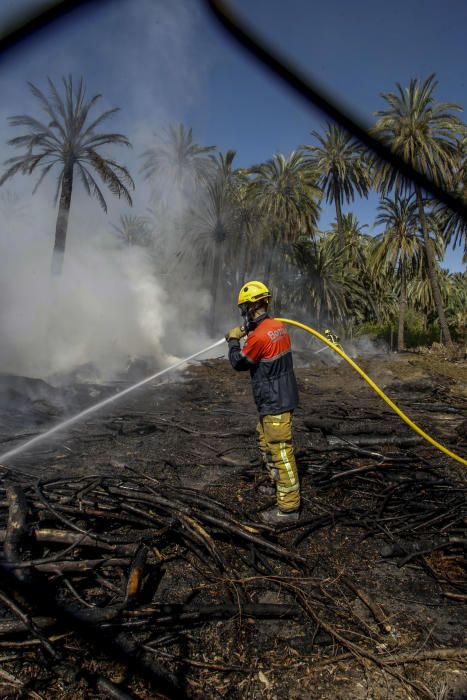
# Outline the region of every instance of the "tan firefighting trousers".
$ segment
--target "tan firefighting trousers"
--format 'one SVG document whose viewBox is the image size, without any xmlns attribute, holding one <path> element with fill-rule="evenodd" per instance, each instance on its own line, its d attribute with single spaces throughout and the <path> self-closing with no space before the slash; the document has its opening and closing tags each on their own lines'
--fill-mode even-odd
<svg viewBox="0 0 467 700">
<path fill-rule="evenodd" d="M 292 441 L 292 412 L 287 412 L 280 414 L 261 417 L 256 428 L 259 439 L 259 444 L 263 460 L 268 469 L 270 479 L 275 481 L 276 487 L 277 504 L 280 510 L 287 511 L 299 509 L 300 503 L 300 488 Z"/>
</svg>

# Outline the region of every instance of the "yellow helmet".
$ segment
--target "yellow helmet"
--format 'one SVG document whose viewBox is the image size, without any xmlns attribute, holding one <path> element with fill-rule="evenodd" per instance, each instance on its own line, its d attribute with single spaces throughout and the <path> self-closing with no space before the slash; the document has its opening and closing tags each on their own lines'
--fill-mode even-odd
<svg viewBox="0 0 467 700">
<path fill-rule="evenodd" d="M 253 303 L 263 299 L 269 301 L 271 297 L 269 290 L 265 284 L 259 281 L 250 281 L 243 285 L 239 292 L 237 304 L 240 305 L 247 303 Z"/>
</svg>

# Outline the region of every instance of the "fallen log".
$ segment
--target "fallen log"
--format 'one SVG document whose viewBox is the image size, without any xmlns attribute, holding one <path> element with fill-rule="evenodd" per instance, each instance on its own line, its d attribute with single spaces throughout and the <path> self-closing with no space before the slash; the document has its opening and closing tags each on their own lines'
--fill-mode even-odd
<svg viewBox="0 0 467 700">
<path fill-rule="evenodd" d="M 0 637 L 4 637 L 30 631 L 29 627 L 22 619 L 16 619 L 6 620 L 0 620 Z M 37 629 L 44 629 L 49 628 L 57 624 L 56 619 L 51 617 L 32 617 L 31 620 Z"/>
<path fill-rule="evenodd" d="M 138 550 L 132 562 L 126 586 L 125 600 L 125 604 L 134 603 L 138 598 L 141 588 L 144 569 L 148 553 L 148 548 L 143 545 Z"/>
<path fill-rule="evenodd" d="M 414 446 L 422 442 L 422 438 L 417 435 L 400 436 L 394 435 L 388 435 L 382 436 L 349 434 L 344 437 L 340 437 L 336 435 L 328 435 L 327 440 L 330 446 L 337 447 L 349 444 L 353 446 L 377 446 L 385 444 L 394 445 L 400 447 L 409 447 Z"/>
<path fill-rule="evenodd" d="M 64 573 L 71 572 L 82 573 L 90 571 L 101 566 L 112 567 L 122 567 L 131 565 L 131 559 L 127 558 L 101 558 L 97 559 L 77 560 L 58 560 L 54 559 L 49 562 L 42 559 L 38 561 L 32 560 L 22 562 L 20 567 L 33 568 L 38 571 L 46 573 Z M 14 568 L 15 564 L 4 563 L 0 566 L 4 569 Z"/>
<path fill-rule="evenodd" d="M 37 542 L 51 544 L 61 544 L 70 545 L 75 544 L 81 547 L 98 549 L 107 552 L 117 553 L 130 556 L 134 555 L 138 549 L 139 543 L 129 544 L 110 544 L 89 536 L 85 536 L 78 533 L 62 530 L 50 528 L 41 528 L 32 530 L 31 535 Z M 0 542 L 4 542 L 6 537 L 6 530 L 0 530 Z"/>
<path fill-rule="evenodd" d="M 9 504 L 8 519 L 4 542 L 4 552 L 6 560 L 10 563 L 18 563 L 21 561 L 20 548 L 21 543 L 25 538 L 27 534 L 27 514 L 28 508 L 26 499 L 23 491 L 18 485 L 9 485 L 7 488 L 7 499 Z M 19 569 L 17 574 L 21 579 L 26 580 L 29 576 L 28 572 Z"/>
<path fill-rule="evenodd" d="M 346 586 L 351 589 L 367 607 L 369 609 L 378 625 L 379 629 L 386 634 L 388 634 L 392 631 L 392 627 L 388 622 L 388 618 L 381 605 L 372 600 L 369 594 L 364 591 L 356 585 L 353 582 L 348 576 L 343 576 L 342 579 Z"/>
</svg>

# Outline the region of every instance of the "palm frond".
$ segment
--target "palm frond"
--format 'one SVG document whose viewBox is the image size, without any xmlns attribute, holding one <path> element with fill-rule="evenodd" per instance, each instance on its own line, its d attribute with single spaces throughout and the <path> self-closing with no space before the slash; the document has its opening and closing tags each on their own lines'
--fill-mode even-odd
<svg viewBox="0 0 467 700">
<path fill-rule="evenodd" d="M 101 190 L 98 185 L 95 179 L 88 169 L 85 166 L 81 165 L 83 171 L 87 179 L 92 195 L 97 199 L 99 204 L 105 213 L 108 211 L 106 202 Z"/>
<path fill-rule="evenodd" d="M 92 163 L 94 168 L 114 196 L 123 197 L 131 207 L 132 204 L 132 198 L 127 188 L 113 168 L 111 162 L 102 157 L 95 151 L 92 150 L 87 153 L 86 160 Z M 125 179 L 131 182 L 134 188 L 134 184 L 127 170 L 121 166 L 117 166 L 120 175 L 124 175 Z"/>
<path fill-rule="evenodd" d="M 114 108 L 105 111 L 90 124 L 88 125 L 86 129 L 82 132 L 81 137 L 82 142 L 84 142 L 100 124 L 110 118 L 116 113 L 121 110 L 118 108 Z M 95 97 L 96 98 L 100 97 L 100 95 L 93 97 L 91 102 L 95 101 Z M 122 135 L 118 135 L 124 138 L 127 138 Z M 89 108 L 94 105 L 89 104 Z M 84 119 L 83 124 L 84 126 Z"/>
</svg>

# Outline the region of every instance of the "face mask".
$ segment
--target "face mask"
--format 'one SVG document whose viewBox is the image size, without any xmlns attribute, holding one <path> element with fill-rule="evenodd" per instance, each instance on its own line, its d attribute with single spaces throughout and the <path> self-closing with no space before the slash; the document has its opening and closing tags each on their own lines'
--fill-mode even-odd
<svg viewBox="0 0 467 700">
<path fill-rule="evenodd" d="M 248 309 L 247 304 L 243 304 L 239 307 L 240 309 L 240 311 L 243 318 L 247 321 L 249 320 L 248 315 Z"/>
</svg>

